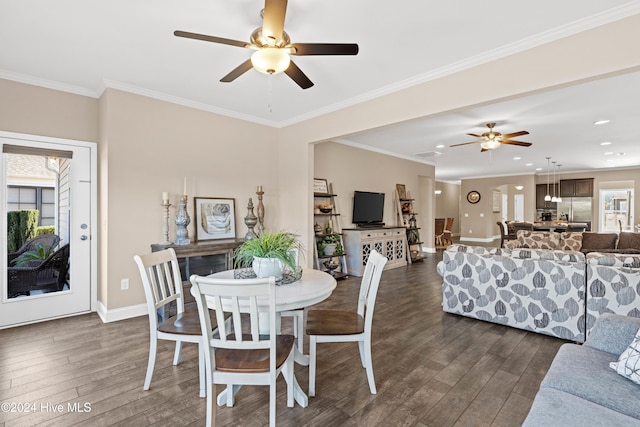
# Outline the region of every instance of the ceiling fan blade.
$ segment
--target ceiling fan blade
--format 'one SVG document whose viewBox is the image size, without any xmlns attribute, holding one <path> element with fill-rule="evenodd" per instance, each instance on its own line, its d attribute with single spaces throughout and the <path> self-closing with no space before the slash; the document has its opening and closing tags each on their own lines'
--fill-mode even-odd
<svg viewBox="0 0 640 427">
<path fill-rule="evenodd" d="M 175 36 L 200 40 L 210 42 L 248 48 L 252 46 L 249 43 L 236 40 L 194 33 L 177 30 L 173 32 Z"/>
<path fill-rule="evenodd" d="M 314 84 L 300 69 L 292 60 L 289 66 L 284 72 L 293 80 L 303 89 L 307 89 L 313 86 Z"/>
<path fill-rule="evenodd" d="M 479 138 L 482 138 L 482 136 L 480 135 L 469 133 L 467 135 Z"/>
<path fill-rule="evenodd" d="M 250 58 L 244 62 L 237 67 L 225 76 L 219 81 L 223 82 L 231 82 L 249 70 L 254 67 L 253 66 Z"/>
<path fill-rule="evenodd" d="M 450 147 L 460 146 L 465 145 L 479 143 L 483 141 L 475 141 L 471 142 L 463 143 L 452 145 Z"/>
<path fill-rule="evenodd" d="M 526 142 L 517 141 L 511 140 L 504 140 L 500 142 L 503 144 L 507 144 L 514 145 L 523 146 L 527 147 L 532 145 L 532 143 Z"/>
<path fill-rule="evenodd" d="M 527 131 L 520 131 L 515 133 L 503 134 L 502 137 L 504 139 L 511 139 L 509 138 L 520 136 L 527 135 L 530 133 Z"/>
<path fill-rule="evenodd" d="M 357 55 L 359 51 L 359 47 L 358 44 L 334 43 L 294 43 L 287 46 L 287 48 L 294 48 L 296 51 L 291 53 L 294 55 Z"/>
<path fill-rule="evenodd" d="M 276 44 L 281 41 L 283 34 L 287 3 L 287 0 L 265 0 L 265 5 L 263 15 L 263 20 L 262 31 L 263 35 L 269 39 L 273 39 L 275 45 Z"/>
</svg>

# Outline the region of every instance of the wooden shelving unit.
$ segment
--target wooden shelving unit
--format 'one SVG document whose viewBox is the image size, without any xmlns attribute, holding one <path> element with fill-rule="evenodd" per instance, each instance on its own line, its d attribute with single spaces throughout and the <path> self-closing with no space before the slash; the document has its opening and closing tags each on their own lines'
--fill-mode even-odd
<svg viewBox="0 0 640 427">
<path fill-rule="evenodd" d="M 328 184 L 329 193 L 314 193 L 314 228 L 315 232 L 314 257 L 314 268 L 332 274 L 338 280 L 344 279 L 348 277 L 348 273 L 346 261 L 346 253 L 344 249 L 344 242 L 339 221 L 340 215 L 337 211 L 336 206 L 335 199 L 337 195 L 333 193 L 332 184 Z M 328 237 L 333 237 L 337 246 L 337 250 L 333 254 L 327 255 L 320 252 L 317 246 Z M 319 209 L 321 205 L 331 205 L 331 209 L 328 209 L 324 212 Z M 336 265 L 336 269 L 329 269 L 327 265 Z"/>
<path fill-rule="evenodd" d="M 397 215 L 397 225 L 406 228 L 407 248 L 406 254 L 408 263 L 422 261 L 423 257 L 422 242 L 420 238 L 420 227 L 417 227 L 417 222 L 416 215 L 418 215 L 414 208 L 415 199 L 411 198 L 409 194 L 404 197 L 396 190 L 395 195 Z"/>
</svg>

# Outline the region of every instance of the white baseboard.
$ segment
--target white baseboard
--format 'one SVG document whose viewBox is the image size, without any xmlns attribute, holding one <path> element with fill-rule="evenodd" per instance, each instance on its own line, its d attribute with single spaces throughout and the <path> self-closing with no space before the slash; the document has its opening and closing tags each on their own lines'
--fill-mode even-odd
<svg viewBox="0 0 640 427">
<path fill-rule="evenodd" d="M 116 309 L 108 310 L 101 301 L 98 301 L 98 308 L 97 313 L 103 322 L 104 323 L 108 323 L 140 316 L 147 315 L 148 313 L 146 304 L 139 304 L 137 305 L 124 307 Z"/>
</svg>

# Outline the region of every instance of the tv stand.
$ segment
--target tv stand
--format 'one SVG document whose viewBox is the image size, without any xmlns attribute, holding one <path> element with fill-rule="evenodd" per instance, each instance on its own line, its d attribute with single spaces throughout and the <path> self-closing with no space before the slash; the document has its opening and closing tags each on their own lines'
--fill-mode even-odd
<svg viewBox="0 0 640 427">
<path fill-rule="evenodd" d="M 407 265 L 406 252 L 407 248 L 406 231 L 405 227 L 384 227 L 379 225 L 374 227 L 347 229 L 343 229 L 343 239 L 345 248 L 347 267 L 350 275 L 362 276 L 371 251 L 375 250 L 387 258 L 388 261 L 384 269 L 390 269 L 405 266 Z"/>
</svg>

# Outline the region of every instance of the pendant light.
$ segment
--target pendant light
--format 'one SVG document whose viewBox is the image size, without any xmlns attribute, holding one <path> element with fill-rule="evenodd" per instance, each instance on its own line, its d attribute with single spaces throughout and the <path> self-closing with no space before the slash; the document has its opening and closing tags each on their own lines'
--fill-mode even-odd
<svg viewBox="0 0 640 427">
<path fill-rule="evenodd" d="M 560 195 L 559 188 L 559 184 L 560 178 L 559 173 L 559 169 L 561 166 L 561 164 L 558 164 L 558 192 L 557 201 L 558 203 L 562 202 L 562 199 Z"/>
<path fill-rule="evenodd" d="M 551 201 L 551 197 L 549 191 L 549 171 L 550 165 L 549 160 L 550 162 L 550 157 L 546 157 L 548 163 L 547 180 L 547 191 L 545 196 L 544 199 L 545 202 Z"/>
<path fill-rule="evenodd" d="M 555 185 L 556 177 L 556 161 L 552 162 L 554 164 L 553 183 L 554 184 L 553 195 L 551 199 L 552 204 L 553 203 L 557 203 L 556 190 L 556 183 Z"/>
</svg>

